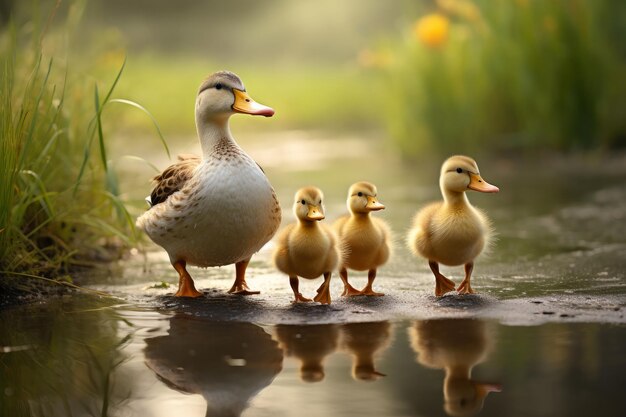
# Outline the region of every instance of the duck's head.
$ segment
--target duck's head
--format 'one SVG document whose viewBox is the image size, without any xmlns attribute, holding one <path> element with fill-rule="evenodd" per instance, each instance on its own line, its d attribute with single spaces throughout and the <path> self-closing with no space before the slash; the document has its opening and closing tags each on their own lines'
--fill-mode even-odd
<svg viewBox="0 0 626 417">
<path fill-rule="evenodd" d="M 460 193 L 471 190 L 487 193 L 497 193 L 499 188 L 486 182 L 480 175 L 478 167 L 476 163 L 472 158 L 465 156 L 457 155 L 447 159 L 442 166 L 440 177 L 440 186 L 442 191 L 446 191 Z"/>
<path fill-rule="evenodd" d="M 482 409 L 485 398 L 491 392 L 501 392 L 503 387 L 499 384 L 477 382 L 469 379 L 459 379 L 447 378 L 444 382 L 444 409 L 449 416 L 472 416 L 478 413 Z"/>
<path fill-rule="evenodd" d="M 347 203 L 349 210 L 353 213 L 367 213 L 384 209 L 386 207 L 377 200 L 377 189 L 375 185 L 368 182 L 362 182 L 358 182 L 352 185 L 349 189 Z"/>
<path fill-rule="evenodd" d="M 302 188 L 295 193 L 295 201 L 293 209 L 296 216 L 301 222 L 313 222 L 325 219 L 323 201 L 323 192 L 317 187 L 310 186 Z"/>
<path fill-rule="evenodd" d="M 196 100 L 196 116 L 197 120 L 226 119 L 236 113 L 240 113 L 270 117 L 274 115 L 274 109 L 256 102 L 248 95 L 241 79 L 233 73 L 228 71 L 219 71 L 212 74 L 202 82 L 199 88 Z"/>
</svg>

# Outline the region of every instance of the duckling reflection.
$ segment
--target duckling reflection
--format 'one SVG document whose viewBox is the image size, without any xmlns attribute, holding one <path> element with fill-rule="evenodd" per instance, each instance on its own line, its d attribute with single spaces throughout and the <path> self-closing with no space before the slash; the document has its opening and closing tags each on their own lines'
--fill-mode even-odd
<svg viewBox="0 0 626 417">
<path fill-rule="evenodd" d="M 389 322 L 384 321 L 382 322 L 358 323 L 346 324 L 342 326 L 342 332 L 343 336 L 341 346 L 346 351 L 351 354 L 353 358 L 352 369 L 352 377 L 357 380 L 370 381 L 376 380 L 387 375 L 376 370 L 374 357 L 389 347 L 391 336 L 391 326 Z"/>
<path fill-rule="evenodd" d="M 411 346 L 417 354 L 417 361 L 427 367 L 445 370 L 444 389 L 444 409 L 447 414 L 453 416 L 470 416 L 479 412 L 482 408 L 485 397 L 491 392 L 501 392 L 501 384 L 491 384 L 478 382 L 471 379 L 471 371 L 474 366 L 484 361 L 492 349 L 493 339 L 485 322 L 471 319 L 446 319 L 444 320 L 416 321 L 409 331 Z"/>
<path fill-rule="evenodd" d="M 176 315 L 170 319 L 168 335 L 146 339 L 145 358 L 146 364 L 169 388 L 185 393 L 201 394 L 207 402 L 206 416 L 239 416 L 247 407 L 250 400 L 271 383 L 282 368 L 283 355 L 276 342 L 261 327 L 248 323 L 224 322 L 216 322 L 185 315 Z"/>
<path fill-rule="evenodd" d="M 339 330 L 337 326 L 333 324 L 327 324 L 323 325 L 279 325 L 275 327 L 275 335 L 284 351 L 286 356 L 291 356 L 300 360 L 300 376 L 303 381 L 308 382 L 318 382 L 323 380 L 325 376 L 324 367 L 323 363 L 326 357 L 334 352 L 338 346 Z"/>
</svg>

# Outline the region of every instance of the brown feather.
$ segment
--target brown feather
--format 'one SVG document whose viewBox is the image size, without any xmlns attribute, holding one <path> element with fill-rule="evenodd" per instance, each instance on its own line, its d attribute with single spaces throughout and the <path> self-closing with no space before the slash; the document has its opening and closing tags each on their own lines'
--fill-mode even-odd
<svg viewBox="0 0 626 417">
<path fill-rule="evenodd" d="M 186 183 L 193 175 L 194 170 L 199 164 L 201 160 L 199 156 L 188 154 L 178 156 L 179 161 L 165 169 L 162 173 L 153 178 L 156 183 L 155 187 L 151 193 L 150 197 L 152 206 L 166 201 L 169 196 L 182 189 Z"/>
</svg>

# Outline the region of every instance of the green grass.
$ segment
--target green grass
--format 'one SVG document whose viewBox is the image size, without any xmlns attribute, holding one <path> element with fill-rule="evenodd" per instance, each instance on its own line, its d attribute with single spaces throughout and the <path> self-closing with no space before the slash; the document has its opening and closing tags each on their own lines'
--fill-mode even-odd
<svg viewBox="0 0 626 417">
<path fill-rule="evenodd" d="M 417 156 L 426 151 L 453 152 L 552 150 L 560 151 L 606 149 L 621 145 L 626 135 L 625 84 L 626 66 L 623 23 L 626 12 L 623 2 L 600 2 L 592 0 L 561 0 L 557 1 L 525 0 L 498 2 L 482 0 L 439 0 L 434 10 L 424 10 L 424 15 L 437 11 L 450 21 L 448 39 L 437 48 L 421 43 L 409 27 L 404 40 L 389 43 L 394 60 L 383 72 L 391 85 L 387 120 L 394 138 L 405 154 Z"/>
<path fill-rule="evenodd" d="M 61 33 L 48 34 L 38 20 L 11 23 L 11 27 L 0 35 L 0 62 L 2 74 L 0 85 L 0 131 L 2 135 L 0 149 L 0 275 L 58 277 L 81 265 L 91 265 L 93 261 L 115 259 L 126 247 L 136 244 L 137 239 L 132 218 L 126 208 L 126 203 L 119 189 L 117 176 L 107 156 L 107 147 L 103 128 L 104 110 L 116 102 L 146 110 L 135 102 L 113 98 L 112 94 L 123 72 L 123 65 L 117 68 L 113 80 L 105 85 L 74 71 L 60 49 L 71 30 L 71 22 L 66 23 Z M 69 20 L 80 13 L 81 2 L 70 5 Z M 54 51 L 54 59 L 48 50 Z"/>
</svg>

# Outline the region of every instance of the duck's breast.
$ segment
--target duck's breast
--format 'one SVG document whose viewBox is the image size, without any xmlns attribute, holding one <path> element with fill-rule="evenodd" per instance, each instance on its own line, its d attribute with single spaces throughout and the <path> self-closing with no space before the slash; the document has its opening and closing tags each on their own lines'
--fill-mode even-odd
<svg viewBox="0 0 626 417">
<path fill-rule="evenodd" d="M 470 262 L 481 253 L 485 245 L 485 235 L 486 231 L 483 223 L 478 213 L 472 207 L 467 207 L 462 209 L 453 209 L 441 210 L 433 216 L 432 223 L 432 232 L 430 237 L 434 259 L 435 260 L 446 265 L 460 265 Z"/>
<path fill-rule="evenodd" d="M 246 259 L 261 248 L 274 234 L 280 224 L 281 212 L 274 192 L 266 177 L 256 163 L 244 154 L 235 157 L 205 160 L 199 165 L 194 176 L 182 190 L 173 195 L 165 202 L 151 209 L 159 209 L 162 218 L 159 227 L 145 228 L 154 241 L 165 248 L 172 258 L 185 259 L 188 263 L 200 266 L 219 266 L 233 263 Z"/>
</svg>

